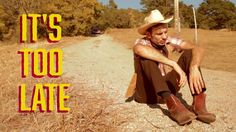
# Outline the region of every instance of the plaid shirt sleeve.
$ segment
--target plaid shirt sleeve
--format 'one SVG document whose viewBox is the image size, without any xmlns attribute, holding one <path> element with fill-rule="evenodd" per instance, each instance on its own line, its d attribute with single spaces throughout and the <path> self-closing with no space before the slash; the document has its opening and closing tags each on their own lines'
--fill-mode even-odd
<svg viewBox="0 0 236 132">
<path fill-rule="evenodd" d="M 182 43 L 183 42 L 185 41 L 181 39 L 176 37 L 168 37 L 167 41 L 169 41 L 167 43 L 172 46 L 173 46 L 175 51 L 181 51 L 182 50 L 180 46 Z"/>
<path fill-rule="evenodd" d="M 168 37 L 167 40 L 166 44 L 168 44 L 174 47 L 174 50 L 177 51 L 181 52 L 182 50 L 180 45 L 183 44 L 181 43 L 185 41 L 181 39 L 176 37 Z M 135 45 L 139 44 L 143 45 L 147 45 L 151 46 L 151 45 L 150 41 L 144 38 L 140 38 L 135 41 Z"/>
<path fill-rule="evenodd" d="M 143 38 L 139 38 L 141 39 L 137 39 L 135 42 L 135 45 L 139 44 L 144 45 L 150 45 L 151 44 L 150 41 L 147 40 Z"/>
</svg>

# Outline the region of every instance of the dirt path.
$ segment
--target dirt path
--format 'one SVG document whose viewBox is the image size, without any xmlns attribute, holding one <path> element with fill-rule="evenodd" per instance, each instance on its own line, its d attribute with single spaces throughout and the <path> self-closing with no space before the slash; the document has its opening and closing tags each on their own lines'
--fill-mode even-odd
<svg viewBox="0 0 236 132">
<path fill-rule="evenodd" d="M 99 93 L 107 93 L 107 100 L 113 100 L 113 104 L 106 109 L 106 112 L 113 113 L 106 117 L 108 121 L 114 119 L 120 120 L 120 123 L 118 123 L 116 129 L 120 131 L 144 131 L 148 130 L 161 131 L 236 131 L 236 117 L 235 113 L 236 105 L 236 75 L 231 73 L 226 72 L 203 69 L 203 73 L 208 87 L 208 95 L 207 99 L 208 103 L 208 109 L 216 114 L 217 118 L 216 122 L 209 125 L 195 120 L 189 125 L 183 126 L 179 126 L 166 115 L 167 111 L 165 105 L 148 106 L 144 104 L 140 104 L 133 102 L 125 102 L 124 94 L 129 83 L 133 70 L 133 55 L 131 50 L 127 49 L 107 35 L 104 35 L 92 38 L 63 48 L 64 54 L 64 76 L 72 78 L 74 87 L 83 85 L 88 89 L 92 91 L 96 91 Z M 192 100 L 187 87 L 184 87 L 181 91 L 184 99 L 190 104 Z"/>
</svg>

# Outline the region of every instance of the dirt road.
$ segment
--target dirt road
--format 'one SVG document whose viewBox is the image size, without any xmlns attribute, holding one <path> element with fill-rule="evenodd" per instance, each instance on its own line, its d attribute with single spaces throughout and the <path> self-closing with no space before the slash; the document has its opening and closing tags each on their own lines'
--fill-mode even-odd
<svg viewBox="0 0 236 132">
<path fill-rule="evenodd" d="M 207 94 L 207 102 L 208 110 L 216 114 L 217 118 L 215 123 L 209 124 L 205 124 L 195 120 L 191 124 L 184 126 L 179 126 L 167 116 L 167 111 L 165 105 L 160 105 L 150 106 L 143 104 L 139 104 L 133 101 L 129 102 L 125 102 L 124 94 L 125 93 L 133 72 L 133 55 L 132 50 L 125 48 L 120 43 L 115 41 L 108 35 L 102 35 L 102 36 L 91 38 L 87 40 L 67 46 L 63 48 L 64 54 L 64 76 L 67 77 L 72 78 L 72 85 L 76 88 L 82 86 L 89 90 L 99 93 L 106 93 L 106 99 L 113 101 L 111 105 L 105 109 L 105 113 L 110 113 L 104 117 L 109 121 L 119 120 L 120 123 L 116 124 L 116 130 L 121 131 L 145 131 L 149 130 L 160 131 L 236 131 L 236 116 L 235 112 L 236 106 L 236 75 L 228 72 L 208 70 L 208 69 L 202 69 L 208 89 Z M 192 98 L 186 85 L 181 91 L 183 97 L 190 106 Z M 77 100 L 80 100 L 79 96 Z"/>
</svg>

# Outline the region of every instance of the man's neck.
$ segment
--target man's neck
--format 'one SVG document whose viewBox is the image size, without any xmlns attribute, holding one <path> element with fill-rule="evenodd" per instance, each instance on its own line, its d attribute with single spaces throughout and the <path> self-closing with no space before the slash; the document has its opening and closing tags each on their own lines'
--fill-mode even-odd
<svg viewBox="0 0 236 132">
<path fill-rule="evenodd" d="M 157 49 L 160 50 L 164 50 L 162 49 L 166 46 L 164 45 L 158 45 L 153 42 L 150 40 L 152 46 Z"/>
</svg>

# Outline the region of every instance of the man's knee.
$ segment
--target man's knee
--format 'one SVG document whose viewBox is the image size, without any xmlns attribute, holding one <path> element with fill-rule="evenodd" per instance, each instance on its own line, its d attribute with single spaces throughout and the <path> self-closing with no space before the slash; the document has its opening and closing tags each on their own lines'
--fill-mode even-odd
<svg viewBox="0 0 236 132">
<path fill-rule="evenodd" d="M 158 62 L 152 61 L 154 60 L 145 59 L 141 59 L 141 61 L 140 61 L 143 68 L 158 68 Z"/>
<path fill-rule="evenodd" d="M 152 81 L 157 81 L 157 80 L 161 82 L 162 81 L 164 82 L 165 81 L 164 78 L 161 73 L 158 62 L 152 61 L 153 60 L 144 59 L 141 61 L 142 69 L 142 70 L 144 74 L 148 79 L 150 82 L 151 80 L 153 84 L 154 82 Z"/>
<path fill-rule="evenodd" d="M 188 50 L 185 50 L 180 57 L 177 63 L 178 63 L 183 70 L 187 73 L 188 73 L 189 67 L 191 62 L 192 56 L 192 49 Z"/>
<path fill-rule="evenodd" d="M 193 57 L 192 56 L 192 49 L 188 49 L 190 50 L 185 50 L 182 55 L 183 56 L 189 58 Z"/>
<path fill-rule="evenodd" d="M 190 50 L 184 50 L 181 56 L 180 55 L 180 59 L 185 59 L 183 60 L 191 61 L 192 55 L 192 49 L 188 49 Z"/>
</svg>

